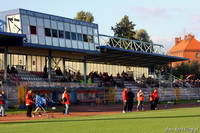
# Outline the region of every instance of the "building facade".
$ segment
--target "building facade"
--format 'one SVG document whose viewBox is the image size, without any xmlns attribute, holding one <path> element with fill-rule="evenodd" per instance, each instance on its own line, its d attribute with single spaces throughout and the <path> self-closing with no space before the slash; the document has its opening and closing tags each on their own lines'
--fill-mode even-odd
<svg viewBox="0 0 200 133">
<path fill-rule="evenodd" d="M 171 64 L 174 66 L 178 65 L 183 62 L 187 62 L 196 61 L 200 63 L 200 41 L 196 39 L 194 35 L 188 34 L 189 35 L 185 35 L 184 38 L 179 37 L 175 38 L 175 43 L 171 49 L 170 49 L 168 53 L 173 56 L 182 57 L 184 57 L 189 59 L 191 60 L 186 61 L 176 62 Z"/>
<path fill-rule="evenodd" d="M 1 19 L 6 21 L 7 25 L 6 26 L 6 31 L 9 32 L 22 34 L 26 34 L 27 40 L 25 41 L 35 44 L 45 45 L 58 47 L 82 49 L 91 50 L 96 50 L 96 46 L 100 45 L 99 44 L 98 33 L 98 26 L 97 24 L 89 23 L 72 19 L 57 16 L 36 12 L 23 9 L 18 9 L 14 10 L 8 11 L 1 13 Z"/>
<path fill-rule="evenodd" d="M 98 26 L 97 24 L 85 22 L 68 18 L 37 12 L 23 9 L 16 9 L 14 10 L 0 12 L 0 19 L 6 23 L 4 31 L 13 33 L 24 34 L 26 35 L 26 42 L 32 45 L 41 45 L 47 48 L 55 48 L 64 49 L 66 48 L 74 50 L 98 51 L 97 47 L 100 46 Z M 24 67 L 29 71 L 43 71 L 44 66 L 49 64 L 48 63 L 47 57 L 41 56 L 28 55 L 12 54 L 8 54 L 8 64 L 20 67 Z M 94 71 L 103 72 L 107 72 L 110 74 L 117 75 L 117 73 L 121 73 L 124 71 L 132 72 L 135 77 L 141 77 L 143 74 L 148 75 L 148 68 L 140 67 L 129 67 L 113 65 L 100 64 L 88 63 L 87 66 L 87 73 Z M 80 70 L 83 75 L 83 62 L 76 62 L 69 60 L 64 62 L 66 68 L 73 69 L 76 71 Z M 63 61 L 59 58 L 54 58 L 54 64 L 52 64 L 52 67 L 59 67 L 63 70 Z M 1 64 L 0 69 L 3 69 L 3 64 L 4 55 L 0 53 L 0 60 Z"/>
</svg>

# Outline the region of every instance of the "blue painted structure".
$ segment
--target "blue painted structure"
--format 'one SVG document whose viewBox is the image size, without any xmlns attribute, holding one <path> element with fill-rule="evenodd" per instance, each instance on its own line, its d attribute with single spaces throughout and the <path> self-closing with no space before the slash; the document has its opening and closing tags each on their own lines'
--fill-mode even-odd
<svg viewBox="0 0 200 133">
<path fill-rule="evenodd" d="M 146 67 L 159 64 L 166 64 L 170 62 L 187 60 L 189 59 L 159 54 L 154 52 L 154 46 L 163 47 L 162 45 L 155 44 L 142 42 L 140 41 L 102 35 L 98 33 L 98 24 L 90 23 L 72 19 L 62 17 L 28 10 L 24 9 L 9 10 L 11 11 L 0 12 L 0 19 L 5 22 L 9 21 L 9 15 L 11 20 L 15 21 L 14 15 L 18 14 L 20 18 L 19 19 L 22 34 L 11 33 L 5 32 L 0 32 L 0 48 L 8 47 L 8 54 L 9 52 L 9 47 L 18 54 L 49 56 L 47 53 L 52 53 L 52 56 L 63 57 L 67 56 L 70 54 L 78 55 L 74 57 L 73 56 L 73 60 L 78 60 L 84 62 L 99 63 L 115 65 L 132 66 L 144 66 Z M 129 42 L 133 43 L 125 49 L 119 45 L 113 47 L 109 45 L 109 40 L 113 40 L 116 41 L 116 39 L 122 41 Z M 104 45 L 99 41 L 99 37 L 106 37 L 109 39 Z M 73 34 L 76 39 L 71 38 L 66 40 L 66 33 L 64 33 L 69 31 L 71 37 Z M 84 40 L 84 36 L 91 37 L 93 38 L 91 42 Z M 30 32 L 32 25 L 35 29 L 36 34 Z M 46 27 L 49 30 L 50 36 L 46 36 Z M 26 49 L 32 49 L 32 53 L 26 52 Z M 60 38 L 59 32 L 63 33 L 63 38 Z M 146 51 L 142 49 L 143 46 L 148 47 Z M 40 38 L 42 38 L 44 42 L 40 44 Z M 80 36 L 83 40 L 76 40 Z M 67 24 L 70 29 L 65 29 Z M 19 50 L 23 48 L 23 53 Z M 42 31 L 43 35 L 38 34 Z M 131 49 L 137 46 L 137 49 Z M 147 52 L 149 48 L 152 51 Z M 52 35 L 54 31 L 55 35 Z M 38 49 L 41 52 L 37 52 Z M 53 29 L 56 27 L 58 29 Z M 96 37 L 96 42 L 94 41 Z M 15 19 L 18 21 L 18 18 Z"/>
</svg>

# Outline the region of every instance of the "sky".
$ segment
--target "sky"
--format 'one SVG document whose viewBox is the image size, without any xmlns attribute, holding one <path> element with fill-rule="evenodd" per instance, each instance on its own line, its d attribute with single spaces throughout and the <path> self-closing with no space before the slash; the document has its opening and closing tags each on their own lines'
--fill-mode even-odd
<svg viewBox="0 0 200 133">
<path fill-rule="evenodd" d="M 0 11 L 8 10 L 11 9 L 22 8 L 45 13 L 61 16 L 69 18 L 74 18 L 77 12 L 82 10 L 91 12 L 96 20 L 93 22 L 99 25 L 99 32 L 102 34 L 114 36 L 110 26 L 115 26 L 116 23 L 119 22 L 124 15 L 128 15 L 130 20 L 136 24 L 135 29 L 145 29 L 149 34 L 154 43 L 161 44 L 165 46 L 167 50 L 174 45 L 174 38 L 176 37 L 183 36 L 190 33 L 196 36 L 196 38 L 200 40 L 200 0 L 1 0 Z"/>
</svg>

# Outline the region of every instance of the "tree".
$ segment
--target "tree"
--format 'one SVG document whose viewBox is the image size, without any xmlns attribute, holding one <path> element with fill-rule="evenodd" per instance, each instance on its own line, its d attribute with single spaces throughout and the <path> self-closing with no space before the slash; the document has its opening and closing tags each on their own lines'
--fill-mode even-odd
<svg viewBox="0 0 200 133">
<path fill-rule="evenodd" d="M 116 24 L 115 27 L 111 27 L 114 33 L 114 36 L 128 39 L 135 40 L 140 40 L 134 42 L 134 46 L 136 43 L 138 47 L 139 45 L 139 48 L 134 47 L 131 43 L 130 45 L 130 40 L 123 40 L 121 47 L 123 48 L 130 49 L 134 50 L 141 51 L 145 50 L 145 52 L 153 52 L 153 45 L 151 45 L 152 41 L 151 42 L 150 37 L 146 31 L 146 30 L 143 29 L 136 31 L 134 29 L 136 25 L 131 21 L 130 21 L 128 16 L 126 14 L 121 20 L 121 21 Z M 119 44 L 120 39 L 119 39 L 115 38 L 117 39 L 110 39 L 109 43 L 111 47 L 112 46 L 119 47 L 121 46 L 115 44 Z M 142 43 L 139 41 L 147 42 L 149 43 Z"/>
<path fill-rule="evenodd" d="M 135 36 L 134 35 L 135 39 L 145 42 L 152 42 L 150 39 L 150 37 L 146 31 L 147 30 L 141 29 L 139 30 L 137 30 Z"/>
<path fill-rule="evenodd" d="M 111 27 L 112 31 L 113 29 L 114 35 L 115 36 L 129 39 L 134 39 L 134 37 L 135 33 L 134 28 L 136 25 L 131 21 L 130 21 L 128 16 L 126 14 L 121 20 L 119 23 L 117 23 L 115 27 Z"/>
<path fill-rule="evenodd" d="M 187 63 L 182 63 L 174 68 L 172 70 L 173 75 L 175 75 L 177 77 L 183 77 L 181 76 L 182 74 L 184 79 L 189 75 L 193 75 L 193 77 L 198 78 L 200 78 L 200 64 L 198 62 L 194 61 L 193 62 Z"/>
<path fill-rule="evenodd" d="M 77 13 L 75 18 L 76 20 L 80 20 L 92 23 L 94 20 L 94 15 L 93 17 L 92 13 L 84 11 L 81 11 Z"/>
<path fill-rule="evenodd" d="M 153 43 L 150 39 L 150 37 L 146 31 L 147 30 L 142 29 L 138 30 L 137 29 L 135 36 L 134 36 L 136 40 L 138 40 L 144 42 L 148 42 L 145 44 L 144 45 L 148 46 L 148 48 L 142 45 L 141 47 L 144 49 L 147 49 L 146 53 L 147 52 L 153 52 L 153 46 L 149 43 Z"/>
</svg>

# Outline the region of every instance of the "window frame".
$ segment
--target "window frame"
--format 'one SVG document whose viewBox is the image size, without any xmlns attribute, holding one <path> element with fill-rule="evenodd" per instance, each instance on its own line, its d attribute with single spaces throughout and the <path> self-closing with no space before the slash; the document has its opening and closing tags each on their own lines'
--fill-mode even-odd
<svg viewBox="0 0 200 133">
<path fill-rule="evenodd" d="M 58 36 L 59 38 L 64 38 L 64 31 L 63 30 L 58 30 Z M 62 34 L 61 33 L 62 33 Z M 62 35 L 62 36 L 61 35 Z"/>
<path fill-rule="evenodd" d="M 79 33 L 77 33 L 77 40 L 79 41 L 83 41 L 83 35 Z"/>
<path fill-rule="evenodd" d="M 28 26 L 30 27 L 30 34 L 33 35 L 37 35 L 37 27 L 33 25 Z"/>
<path fill-rule="evenodd" d="M 71 32 L 71 39 L 73 40 L 77 40 L 77 33 L 73 32 Z"/>
<path fill-rule="evenodd" d="M 56 29 L 51 29 L 52 33 L 52 37 L 57 38 L 58 38 L 58 30 Z"/>
<path fill-rule="evenodd" d="M 50 28 L 44 28 L 45 32 L 44 30 L 45 34 L 45 36 L 50 37 L 52 37 L 52 32 Z M 49 30 L 49 33 L 47 33 L 47 30 Z"/>
<path fill-rule="evenodd" d="M 65 31 L 65 39 L 71 40 L 71 33 L 69 31 Z"/>
</svg>

